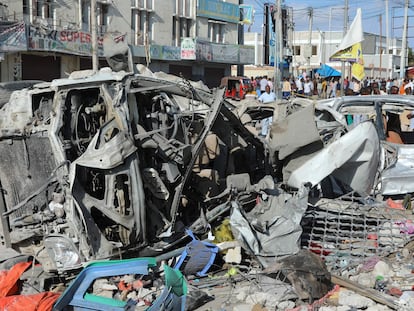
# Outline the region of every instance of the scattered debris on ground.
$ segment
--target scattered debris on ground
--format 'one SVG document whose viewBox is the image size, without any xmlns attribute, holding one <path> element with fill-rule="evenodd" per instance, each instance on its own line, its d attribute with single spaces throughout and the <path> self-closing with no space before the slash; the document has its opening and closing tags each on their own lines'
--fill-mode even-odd
<svg viewBox="0 0 414 311">
<path fill-rule="evenodd" d="M 97 72 L 73 72 L 69 78 L 35 84 L 14 92 L 0 110 L 0 171 L 1 195 L 0 305 L 3 310 L 82 310 L 317 310 L 409 310 L 414 303 L 413 252 L 414 219 L 410 186 L 400 179 L 410 158 L 409 148 L 385 142 L 378 130 L 383 129 L 381 107 L 389 113 L 398 112 L 401 101 L 389 103 L 383 98 L 374 105 L 330 102 L 318 103 L 301 99 L 259 105 L 250 98 L 232 103 L 224 99 L 224 89 L 210 90 L 202 84 L 139 67 L 134 73 L 104 68 Z M 347 124 L 345 116 L 363 112 L 368 116 L 366 122 Z M 275 119 L 268 135 L 260 136 L 263 119 Z"/>
</svg>

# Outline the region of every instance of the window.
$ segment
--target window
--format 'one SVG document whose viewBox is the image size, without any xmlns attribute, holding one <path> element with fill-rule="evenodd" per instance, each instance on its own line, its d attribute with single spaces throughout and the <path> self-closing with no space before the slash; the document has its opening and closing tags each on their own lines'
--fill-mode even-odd
<svg viewBox="0 0 414 311">
<path fill-rule="evenodd" d="M 316 56 L 317 54 L 317 46 L 313 45 L 312 46 L 312 56 Z"/>
<path fill-rule="evenodd" d="M 25 15 L 29 15 L 30 11 L 29 2 L 29 0 L 23 0 L 23 14 Z"/>
<path fill-rule="evenodd" d="M 152 24 L 153 4 L 153 0 L 131 0 L 131 4 L 132 12 L 131 10 L 132 31 L 133 36 L 132 41 L 135 45 L 145 45 L 149 44 L 152 39 Z"/>
<path fill-rule="evenodd" d="M 224 32 L 225 34 L 225 27 L 226 23 L 214 20 L 209 20 L 208 23 L 208 35 L 209 39 L 211 42 L 220 43 L 224 43 L 225 37 Z"/>
<path fill-rule="evenodd" d="M 178 16 L 191 18 L 194 14 L 193 13 L 193 2 L 196 0 L 175 0 L 175 15 L 179 15 Z"/>
<path fill-rule="evenodd" d="M 106 28 L 108 24 L 108 15 L 109 5 L 101 2 L 96 2 L 96 17 L 97 21 L 96 22 L 98 29 L 98 33 L 103 35 L 106 31 Z M 82 26 L 82 30 L 90 32 L 91 30 L 91 11 L 90 0 L 82 0 L 81 5 L 81 13 L 82 15 L 81 20 Z"/>
<path fill-rule="evenodd" d="M 90 15 L 91 17 L 90 10 L 90 2 L 87 0 L 82 0 L 81 5 L 81 14 L 82 14 L 81 18 L 82 30 L 85 31 L 90 31 Z"/>
<path fill-rule="evenodd" d="M 44 19 L 48 18 L 52 18 L 53 16 L 52 0 L 36 0 L 34 4 L 33 13 L 34 11 L 34 16 L 40 17 Z"/>
<path fill-rule="evenodd" d="M 97 25 L 99 30 L 98 32 L 103 35 L 104 34 L 106 33 L 106 28 L 108 24 L 108 11 L 109 5 L 107 4 L 99 3 L 98 2 L 96 6 L 97 12 Z"/>
<path fill-rule="evenodd" d="M 180 43 L 182 37 L 193 37 L 194 21 L 194 17 L 193 6 L 194 0 L 175 0 L 175 13 L 173 16 L 173 21 L 172 37 L 173 45 L 178 46 Z"/>
<path fill-rule="evenodd" d="M 24 0 L 22 1 L 23 5 L 23 14 L 27 15 L 31 15 L 33 17 L 37 17 L 45 19 L 49 18 L 53 18 L 53 0 Z"/>
<path fill-rule="evenodd" d="M 294 55 L 301 55 L 301 47 L 299 46 L 294 46 Z"/>
<path fill-rule="evenodd" d="M 180 43 L 180 39 L 183 37 L 191 37 L 191 31 L 193 23 L 193 19 L 183 17 L 173 16 L 173 28 L 172 33 L 173 45 L 174 45 L 178 46 Z"/>
<path fill-rule="evenodd" d="M 131 0 L 131 6 L 132 8 L 141 9 L 153 10 L 153 0 Z"/>
</svg>

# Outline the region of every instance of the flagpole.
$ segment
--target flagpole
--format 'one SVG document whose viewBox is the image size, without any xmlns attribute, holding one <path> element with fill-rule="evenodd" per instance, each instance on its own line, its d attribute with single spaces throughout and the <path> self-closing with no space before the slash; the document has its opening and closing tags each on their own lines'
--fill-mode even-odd
<svg viewBox="0 0 414 311">
<path fill-rule="evenodd" d="M 282 32 L 282 24 L 281 17 L 282 19 L 281 4 L 281 0 L 276 0 L 275 4 L 276 8 L 276 12 L 275 25 L 275 40 L 274 45 L 275 43 L 274 56 L 274 85 L 273 85 L 277 100 L 281 98 L 281 90 L 280 86 L 281 82 L 281 63 L 282 59 L 280 56 L 282 52 L 283 43 Z"/>
<path fill-rule="evenodd" d="M 391 74 L 391 69 L 390 65 L 391 65 L 390 57 L 389 53 L 390 49 L 389 27 L 389 2 L 390 1 L 386 0 L 386 27 L 386 53 L 388 61 L 387 62 L 387 78 L 391 78 L 390 72 Z"/>
<path fill-rule="evenodd" d="M 344 22 L 343 35 L 345 38 L 346 32 L 347 34 L 348 14 L 348 0 L 345 0 L 344 15 Z M 341 89 L 341 96 L 345 95 L 344 94 L 344 88 L 345 70 L 345 61 L 342 61 L 341 64 L 341 74 L 342 72 L 341 86 L 340 91 Z"/>
<path fill-rule="evenodd" d="M 400 63 L 400 79 L 406 78 L 405 77 L 405 69 L 406 59 L 407 39 L 407 34 L 408 14 L 409 0 L 406 0 L 405 3 L 404 23 L 404 28 L 403 32 L 402 45 Z"/>
</svg>

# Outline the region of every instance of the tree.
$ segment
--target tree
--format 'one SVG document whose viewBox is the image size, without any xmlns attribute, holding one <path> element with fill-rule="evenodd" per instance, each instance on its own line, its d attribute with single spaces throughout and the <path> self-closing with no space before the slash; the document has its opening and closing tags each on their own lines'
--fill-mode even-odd
<svg viewBox="0 0 414 311">
<path fill-rule="evenodd" d="M 408 51 L 408 66 L 414 66 L 414 54 L 412 48 L 409 48 Z"/>
</svg>

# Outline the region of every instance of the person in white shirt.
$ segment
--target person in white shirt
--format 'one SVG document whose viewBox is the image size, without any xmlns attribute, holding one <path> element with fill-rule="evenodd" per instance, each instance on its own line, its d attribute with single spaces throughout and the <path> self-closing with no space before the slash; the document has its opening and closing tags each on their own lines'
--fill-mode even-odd
<svg viewBox="0 0 414 311">
<path fill-rule="evenodd" d="M 308 78 L 307 77 L 306 81 L 303 86 L 304 91 L 304 95 L 306 96 L 310 96 L 312 95 L 313 87 L 313 82 Z"/>
<path fill-rule="evenodd" d="M 303 94 L 303 78 L 302 80 L 299 76 L 295 81 L 297 93 L 299 94 Z"/>
<path fill-rule="evenodd" d="M 268 84 L 267 76 L 266 76 L 262 77 L 262 78 L 259 83 L 260 83 L 260 89 L 261 93 L 264 93 L 265 91 L 265 89 Z"/>
<path fill-rule="evenodd" d="M 264 103 L 268 103 L 273 102 L 276 100 L 276 96 L 274 92 L 272 91 L 271 90 L 269 85 L 267 85 L 265 89 L 265 92 L 261 94 L 262 95 L 258 98 L 259 102 Z M 260 135 L 264 137 L 266 137 L 268 133 L 269 126 L 271 125 L 273 117 L 269 117 L 262 120 L 262 127 Z"/>
</svg>

